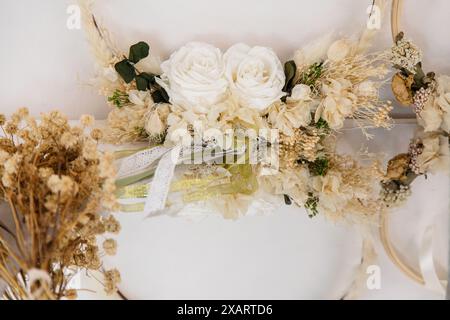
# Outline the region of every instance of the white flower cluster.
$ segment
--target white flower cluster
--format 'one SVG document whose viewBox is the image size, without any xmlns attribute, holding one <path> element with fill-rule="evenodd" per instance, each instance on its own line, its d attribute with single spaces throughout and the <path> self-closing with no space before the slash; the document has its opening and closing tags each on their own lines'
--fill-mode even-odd
<svg viewBox="0 0 450 320">
<path fill-rule="evenodd" d="M 450 76 L 440 76 L 437 80 L 437 86 L 436 93 L 434 97 L 430 97 L 424 107 L 424 108 L 420 114 L 419 121 L 423 126 L 426 132 L 438 131 L 440 129 L 450 133 Z"/>
<path fill-rule="evenodd" d="M 285 82 L 285 76 L 282 64 L 272 49 L 264 47 L 256 47 L 252 48 L 244 44 L 238 44 L 233 46 L 223 55 L 219 49 L 204 43 L 194 42 L 186 45 L 171 55 L 170 59 L 164 62 L 161 66 L 163 73 L 158 82 L 169 94 L 171 103 L 198 114 L 207 114 L 212 107 L 224 101 L 231 93 L 241 106 L 263 112 L 272 104 L 284 96 L 283 89 Z"/>
</svg>

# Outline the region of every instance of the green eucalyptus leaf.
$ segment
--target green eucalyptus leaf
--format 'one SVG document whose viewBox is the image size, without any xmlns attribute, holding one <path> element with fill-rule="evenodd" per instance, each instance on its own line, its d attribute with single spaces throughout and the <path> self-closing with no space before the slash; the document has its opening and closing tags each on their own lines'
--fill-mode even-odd
<svg viewBox="0 0 450 320">
<path fill-rule="evenodd" d="M 136 81 L 137 89 L 140 91 L 147 91 L 149 88 L 149 82 L 146 78 L 141 75 L 143 74 L 136 76 Z"/>
<path fill-rule="evenodd" d="M 136 72 L 134 68 L 127 59 L 125 59 L 115 65 L 115 69 L 127 84 L 133 81 L 136 76 Z"/>
<path fill-rule="evenodd" d="M 170 99 L 169 96 L 164 88 L 158 87 L 158 89 L 152 93 L 152 97 L 155 103 L 169 103 Z"/>
<path fill-rule="evenodd" d="M 297 67 L 294 61 L 288 61 L 287 63 L 286 61 L 284 68 L 285 72 L 286 80 L 285 86 L 283 91 L 289 93 L 292 89 L 294 82 L 297 70 Z"/>
<path fill-rule="evenodd" d="M 144 42 L 140 42 L 130 47 L 129 60 L 134 63 L 136 64 L 137 63 L 141 60 L 147 57 L 148 57 L 150 48 L 148 44 Z"/>
<path fill-rule="evenodd" d="M 152 74 L 144 72 L 145 73 L 141 73 L 140 76 L 146 79 L 150 85 L 152 85 L 156 84 L 156 76 Z"/>
</svg>

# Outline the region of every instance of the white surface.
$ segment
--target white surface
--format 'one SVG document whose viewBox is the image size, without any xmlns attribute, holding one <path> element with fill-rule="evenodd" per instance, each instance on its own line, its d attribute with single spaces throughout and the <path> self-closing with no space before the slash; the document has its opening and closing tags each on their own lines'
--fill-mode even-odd
<svg viewBox="0 0 450 320">
<path fill-rule="evenodd" d="M 121 216 L 123 227 L 117 264 L 122 270 L 125 292 L 136 298 L 157 297 L 211 296 L 258 297 L 262 296 L 302 298 L 335 297 L 352 268 L 359 243 L 349 234 L 320 220 L 311 221 L 299 210 L 295 213 L 284 212 L 272 217 L 251 217 L 236 223 L 218 221 L 213 218 L 199 222 L 161 218 L 144 222 L 139 216 Z M 276 0 L 229 0 L 225 1 L 197 0 L 146 1 L 142 0 L 99 0 L 95 9 L 98 17 L 115 35 L 118 43 L 124 49 L 137 40 L 148 40 L 154 51 L 164 57 L 185 42 L 196 40 L 207 41 L 226 49 L 230 44 L 241 41 L 274 47 L 282 59 L 288 58 L 294 50 L 316 37 L 333 30 L 344 34 L 356 32 L 365 22 L 365 10 L 372 1 L 350 0 Z M 87 112 L 104 119 L 108 111 L 104 98 L 85 85 L 93 73 L 93 61 L 82 31 L 66 29 L 67 7 L 76 1 L 60 0 L 0 0 L 0 98 L 0 112 L 9 114 L 18 107 L 27 105 L 35 115 L 58 107 L 74 119 Z M 450 74 L 448 59 L 450 48 L 448 39 L 450 0 L 405 0 L 405 28 L 426 53 L 425 62 L 427 69 Z M 448 198 L 448 181 L 443 177 L 430 177 L 428 183 L 419 182 L 414 200 L 396 214 L 393 223 L 393 236 L 410 260 L 417 263 L 417 246 L 415 235 L 424 225 L 422 217 L 443 212 Z M 385 256 L 381 254 L 382 290 L 367 292 L 365 298 L 438 298 L 399 273 Z M 399 145 L 406 148 L 410 135 L 400 127 L 377 140 L 371 145 L 396 154 Z M 390 27 L 386 23 L 376 48 L 390 47 Z M 438 252 L 445 251 L 445 239 L 439 239 Z M 440 255 L 439 261 L 445 261 L 445 257 Z"/>
<path fill-rule="evenodd" d="M 283 60 L 289 58 L 296 49 L 319 36 L 332 31 L 344 34 L 353 34 L 365 25 L 367 8 L 372 0 L 322 0 L 318 1 L 304 0 L 232 0 L 222 1 L 200 0 L 170 0 L 160 1 L 138 0 L 97 0 L 95 10 L 99 19 L 115 36 L 120 47 L 125 50 L 134 42 L 144 40 L 150 43 L 153 51 L 164 58 L 187 41 L 198 40 L 210 42 L 225 49 L 232 44 L 240 41 L 273 47 Z M 100 118 L 105 118 L 108 111 L 104 98 L 97 95 L 95 91 L 85 85 L 93 73 L 93 61 L 82 30 L 70 30 L 66 28 L 67 8 L 76 0 L 0 0 L 0 41 L 2 45 L 0 52 L 0 82 L 1 112 L 11 113 L 18 107 L 26 105 L 36 114 L 56 108 L 60 108 L 74 119 L 85 113 L 91 113 Z M 450 46 L 448 39 L 450 0 L 405 0 L 404 28 L 426 53 L 425 60 L 425 69 L 450 74 L 449 60 Z M 389 26 L 387 20 L 377 43 L 377 49 L 389 48 L 391 44 Z"/>
</svg>

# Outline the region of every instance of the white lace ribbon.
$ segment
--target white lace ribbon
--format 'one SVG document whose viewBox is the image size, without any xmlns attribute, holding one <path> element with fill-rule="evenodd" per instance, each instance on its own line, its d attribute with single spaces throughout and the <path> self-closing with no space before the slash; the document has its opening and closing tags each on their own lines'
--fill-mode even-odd
<svg viewBox="0 0 450 320">
<path fill-rule="evenodd" d="M 155 172 L 154 178 L 149 186 L 150 191 L 145 203 L 144 211 L 149 217 L 158 214 L 165 209 L 167 198 L 170 190 L 170 186 L 175 173 L 175 169 L 180 159 L 182 148 L 179 145 L 163 155 Z"/>
<path fill-rule="evenodd" d="M 172 150 L 161 146 L 158 146 L 153 148 L 144 150 L 124 159 L 121 163 L 117 176 L 119 179 L 131 176 L 143 171 L 147 169 L 151 165 L 160 159 L 165 154 Z"/>
</svg>

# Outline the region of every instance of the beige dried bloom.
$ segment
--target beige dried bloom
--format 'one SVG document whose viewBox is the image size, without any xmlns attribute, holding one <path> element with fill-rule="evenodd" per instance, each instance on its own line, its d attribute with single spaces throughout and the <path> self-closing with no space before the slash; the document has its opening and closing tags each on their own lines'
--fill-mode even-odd
<svg viewBox="0 0 450 320">
<path fill-rule="evenodd" d="M 78 298 L 78 294 L 76 290 L 72 289 L 68 289 L 70 290 L 66 290 L 64 297 L 69 300 L 76 300 Z"/>
<path fill-rule="evenodd" d="M 3 126 L 5 124 L 6 120 L 6 119 L 5 115 L 1 114 L 0 115 L 0 126 Z"/>
<path fill-rule="evenodd" d="M 85 127 L 90 127 L 94 124 L 95 120 L 95 118 L 91 115 L 82 115 L 80 118 L 80 123 Z"/>
<path fill-rule="evenodd" d="M 69 177 L 68 176 L 64 176 L 60 177 L 56 175 L 52 175 L 48 180 L 47 184 L 51 191 L 56 194 L 61 193 L 62 195 L 66 195 L 70 193 L 76 193 L 77 191 L 77 187 L 73 180 Z"/>
<path fill-rule="evenodd" d="M 92 130 L 90 135 L 92 139 L 97 140 L 95 141 L 100 141 L 103 137 L 103 131 L 100 129 L 97 128 Z"/>
<path fill-rule="evenodd" d="M 1 166 L 10 158 L 10 154 L 9 153 L 5 151 L 0 149 L 0 166 Z"/>
<path fill-rule="evenodd" d="M 12 175 L 17 173 L 19 166 L 24 157 L 19 154 L 15 154 L 7 160 L 4 165 L 4 170 L 6 174 Z"/>
<path fill-rule="evenodd" d="M 119 272 L 116 268 L 108 271 L 107 270 L 104 274 L 104 280 L 105 290 L 108 295 L 114 294 L 117 290 L 117 286 L 121 281 L 121 277 Z"/>
<path fill-rule="evenodd" d="M 400 68 L 406 69 L 409 73 L 414 74 L 416 73 L 416 67 L 422 60 L 422 53 L 420 49 L 412 42 L 404 38 L 404 36 L 402 33 L 398 35 L 397 40 L 395 44 L 391 50 L 391 60 L 392 64 Z"/>
<path fill-rule="evenodd" d="M 116 240 L 112 239 L 108 239 L 103 242 L 103 248 L 106 254 L 112 256 L 116 254 L 117 252 L 117 244 Z"/>
<path fill-rule="evenodd" d="M 39 178 L 45 181 L 47 181 L 50 177 L 50 176 L 54 175 L 54 172 L 52 168 L 39 168 L 38 173 Z"/>
<path fill-rule="evenodd" d="M 64 147 L 68 149 L 73 147 L 74 146 L 75 146 L 78 141 L 77 136 L 73 134 L 70 132 L 65 132 L 61 137 L 61 143 Z"/>
<path fill-rule="evenodd" d="M 89 139 L 87 139 L 84 144 L 82 151 L 82 153 L 83 157 L 87 160 L 96 160 L 98 157 L 97 146 L 95 142 Z"/>
<path fill-rule="evenodd" d="M 121 228 L 120 223 L 114 218 L 115 217 L 111 215 L 104 219 L 103 223 L 105 226 L 105 228 L 108 233 L 117 234 L 120 232 Z"/>
</svg>

